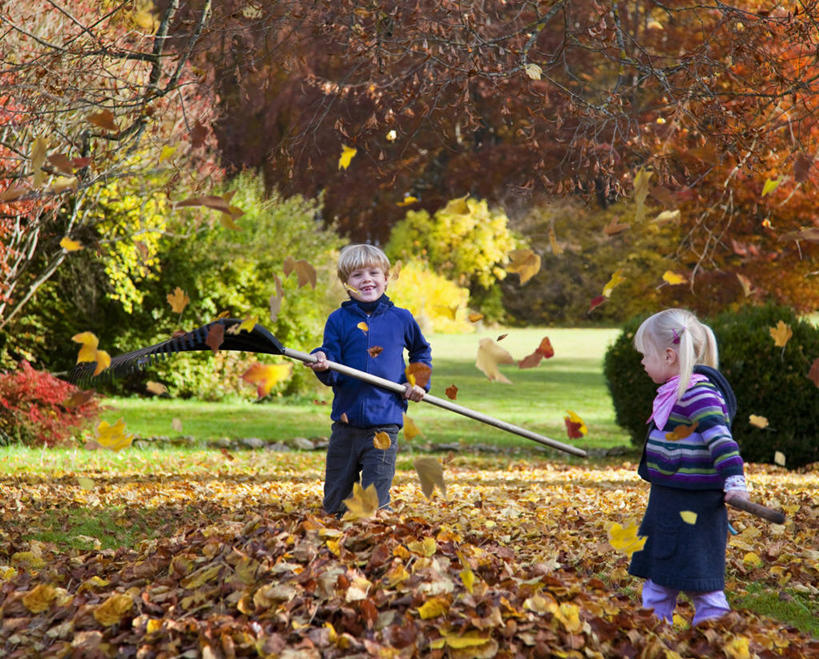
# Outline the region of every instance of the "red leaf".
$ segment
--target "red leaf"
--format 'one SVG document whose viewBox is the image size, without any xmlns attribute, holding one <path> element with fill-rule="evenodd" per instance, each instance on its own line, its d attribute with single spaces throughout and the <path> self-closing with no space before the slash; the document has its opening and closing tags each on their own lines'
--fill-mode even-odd
<svg viewBox="0 0 819 659">
<path fill-rule="evenodd" d="M 579 439 L 583 437 L 583 433 L 581 431 L 582 424 L 578 422 L 574 422 L 568 417 L 564 417 L 564 421 L 567 430 L 567 434 L 570 439 Z"/>
<path fill-rule="evenodd" d="M 518 362 L 518 366 L 520 369 L 531 368 L 538 366 L 543 357 L 537 350 L 529 355 L 528 355 Z"/>
<path fill-rule="evenodd" d="M 214 354 L 218 352 L 219 348 L 224 340 L 224 334 L 225 330 L 224 325 L 218 323 L 210 327 L 205 343 L 213 350 Z"/>
<path fill-rule="evenodd" d="M 535 352 L 541 355 L 546 359 L 550 358 L 554 356 L 554 350 L 548 337 L 544 337 L 541 341 L 538 347 Z"/>
<path fill-rule="evenodd" d="M 809 371 L 808 377 L 812 380 L 817 387 L 819 387 L 819 358 L 814 360 Z"/>
<path fill-rule="evenodd" d="M 589 312 L 593 311 L 597 307 L 601 305 L 605 302 L 607 298 L 603 294 L 592 299 L 590 303 Z"/>
</svg>

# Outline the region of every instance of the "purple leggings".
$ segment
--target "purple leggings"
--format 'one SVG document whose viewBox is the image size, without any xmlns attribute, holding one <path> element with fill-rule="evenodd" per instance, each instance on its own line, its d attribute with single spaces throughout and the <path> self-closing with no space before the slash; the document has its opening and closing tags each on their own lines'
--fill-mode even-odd
<svg viewBox="0 0 819 659">
<path fill-rule="evenodd" d="M 644 608 L 653 609 L 656 617 L 672 622 L 673 612 L 676 606 L 679 590 L 660 586 L 649 579 L 643 584 L 642 595 L 642 603 Z M 695 613 L 692 625 L 696 625 L 700 622 L 721 617 L 731 611 L 723 590 L 708 592 L 686 592 L 693 602 L 695 609 Z"/>
</svg>

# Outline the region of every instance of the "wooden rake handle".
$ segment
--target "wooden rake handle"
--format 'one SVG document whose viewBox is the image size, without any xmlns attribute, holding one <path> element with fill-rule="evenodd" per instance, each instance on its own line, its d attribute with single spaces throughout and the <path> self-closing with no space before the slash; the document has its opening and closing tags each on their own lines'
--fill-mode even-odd
<svg viewBox="0 0 819 659">
<path fill-rule="evenodd" d="M 743 510 L 773 523 L 778 524 L 784 524 L 786 519 L 785 514 L 781 511 L 773 509 L 763 505 L 746 500 L 739 499 L 725 503 L 735 508 Z"/>
<path fill-rule="evenodd" d="M 500 420 L 440 398 L 427 394 L 422 401 L 465 416 L 500 429 L 576 456 L 587 457 L 586 453 L 583 449 L 562 443 L 558 441 L 523 428 Z M 403 393 L 405 389 L 404 385 L 331 361 L 327 361 L 330 369 L 397 393 Z M 312 355 L 288 348 L 284 348 L 283 352 L 285 356 L 299 360 L 306 363 L 312 363 L 318 360 Z"/>
</svg>

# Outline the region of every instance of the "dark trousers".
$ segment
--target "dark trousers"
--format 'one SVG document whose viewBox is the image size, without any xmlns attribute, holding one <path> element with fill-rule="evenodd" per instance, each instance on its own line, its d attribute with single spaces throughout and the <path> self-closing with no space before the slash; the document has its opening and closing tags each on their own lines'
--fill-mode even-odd
<svg viewBox="0 0 819 659">
<path fill-rule="evenodd" d="M 342 500 L 351 497 L 354 484 L 360 481 L 364 489 L 374 483 L 380 507 L 388 506 L 390 501 L 390 489 L 394 475 L 397 451 L 397 437 L 399 426 L 389 425 L 360 428 L 337 422 L 332 424 L 332 431 L 327 450 L 323 507 L 326 513 L 340 515 L 347 509 Z M 390 436 L 390 447 L 385 450 L 375 448 L 373 441 L 375 434 L 382 431 Z"/>
</svg>

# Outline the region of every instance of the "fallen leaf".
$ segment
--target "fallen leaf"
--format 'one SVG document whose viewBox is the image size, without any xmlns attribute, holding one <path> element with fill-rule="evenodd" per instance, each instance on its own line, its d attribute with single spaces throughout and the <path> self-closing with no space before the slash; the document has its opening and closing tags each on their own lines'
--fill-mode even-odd
<svg viewBox="0 0 819 659">
<path fill-rule="evenodd" d="M 749 415 L 749 420 L 750 424 L 758 428 L 763 429 L 768 427 L 769 423 L 766 417 L 753 414 Z"/>
<path fill-rule="evenodd" d="M 346 170 L 349 166 L 353 157 L 357 154 L 357 149 L 346 145 L 342 145 L 342 151 L 339 159 L 338 166 L 338 170 L 342 169 Z"/>
<path fill-rule="evenodd" d="M 354 521 L 368 518 L 374 515 L 377 511 L 379 507 L 378 496 L 374 484 L 370 484 L 365 490 L 360 483 L 354 483 L 352 496 L 343 501 L 347 509 L 342 518 L 344 521 Z"/>
<path fill-rule="evenodd" d="M 425 363 L 419 362 L 410 362 L 405 370 L 405 374 L 407 381 L 413 385 L 416 385 L 422 388 L 426 388 L 430 380 L 431 374 L 431 367 Z"/>
<path fill-rule="evenodd" d="M 288 363 L 278 364 L 262 364 L 257 362 L 250 366 L 241 376 L 242 380 L 250 384 L 257 386 L 257 398 L 263 398 L 269 394 L 273 387 L 289 378 L 292 372 L 292 364 Z"/>
<path fill-rule="evenodd" d="M 95 489 L 95 483 L 91 478 L 81 476 L 77 478 L 78 484 L 82 489 L 89 491 Z"/>
<path fill-rule="evenodd" d="M 638 525 L 633 521 L 624 526 L 617 523 L 612 523 L 608 529 L 608 534 L 609 542 L 614 549 L 622 552 L 629 556 L 634 552 L 642 550 L 648 537 L 637 535 L 638 529 Z"/>
<path fill-rule="evenodd" d="M 527 282 L 538 273 L 541 267 L 541 260 L 540 256 L 529 249 L 519 249 L 513 251 L 509 254 L 510 262 L 506 268 L 507 272 L 519 274 L 521 286 Z"/>
<path fill-rule="evenodd" d="M 206 345 L 211 348 L 214 354 L 218 353 L 219 348 L 222 344 L 224 340 L 225 327 L 220 323 L 215 323 L 209 329 L 205 341 Z"/>
<path fill-rule="evenodd" d="M 381 450 L 388 450 L 391 446 L 391 440 L 389 434 L 383 431 L 375 433 L 373 440 L 373 444 L 374 448 Z"/>
<path fill-rule="evenodd" d="M 78 251 L 83 248 L 82 244 L 69 238 L 66 236 L 61 239 L 59 244 L 62 248 L 68 252 Z"/>
<path fill-rule="evenodd" d="M 177 286 L 172 293 L 167 294 L 166 298 L 171 307 L 173 312 L 176 313 L 181 314 L 190 301 L 188 296 L 181 288 Z"/>
<path fill-rule="evenodd" d="M 751 653 L 749 643 L 749 639 L 745 637 L 737 636 L 728 641 L 724 646 L 724 651 L 728 659 L 751 659 L 756 655 Z"/>
<path fill-rule="evenodd" d="M 413 463 L 420 480 L 422 491 L 428 499 L 437 486 L 442 494 L 446 497 L 446 486 L 443 475 L 443 467 L 440 461 L 434 457 L 425 456 L 416 458 Z"/>
<path fill-rule="evenodd" d="M 223 446 L 220 450 L 220 451 L 228 460 L 229 461 L 234 461 L 235 457 L 225 448 Z"/>
<path fill-rule="evenodd" d="M 684 522 L 691 525 L 695 525 L 698 517 L 697 513 L 692 511 L 685 510 L 680 512 L 680 516 Z"/>
<path fill-rule="evenodd" d="M 698 426 L 698 421 L 694 421 L 694 423 L 690 425 L 678 425 L 672 431 L 665 434 L 665 438 L 670 441 L 678 441 L 686 438 L 690 436 Z"/>
<path fill-rule="evenodd" d="M 440 596 L 431 598 L 422 604 L 417 610 L 422 620 L 435 618 L 444 615 L 449 611 L 450 603 L 448 598 Z"/>
<path fill-rule="evenodd" d="M 452 400 L 456 400 L 457 396 L 458 389 L 456 385 L 453 384 L 445 389 L 445 394 L 448 398 Z"/>
<path fill-rule="evenodd" d="M 300 288 L 310 283 L 311 288 L 315 289 L 317 280 L 317 276 L 315 268 L 307 261 L 302 259 L 294 261 L 291 257 L 287 257 L 283 264 L 283 270 L 285 277 L 289 276 L 294 271 L 297 276 L 298 287 Z"/>
<path fill-rule="evenodd" d="M 104 627 L 120 623 L 122 619 L 133 608 L 133 598 L 129 595 L 122 593 L 114 593 L 93 610 L 93 617 Z"/>
<path fill-rule="evenodd" d="M 769 328 L 770 335 L 774 340 L 776 347 L 784 348 L 792 336 L 793 333 L 791 327 L 780 319 L 775 327 Z"/>
<path fill-rule="evenodd" d="M 40 583 L 22 597 L 22 601 L 24 605 L 31 613 L 36 614 L 41 613 L 49 609 L 52 605 L 57 596 L 57 592 L 53 585 Z"/>
<path fill-rule="evenodd" d="M 414 420 L 405 414 L 403 414 L 403 428 L 404 436 L 405 440 L 410 441 L 416 437 L 422 434 Z"/>
<path fill-rule="evenodd" d="M 502 374 L 499 369 L 499 364 L 514 364 L 515 361 L 511 354 L 490 338 L 484 338 L 479 341 L 476 363 L 476 367 L 485 374 L 490 381 L 495 381 L 511 384 L 511 381 Z"/>
<path fill-rule="evenodd" d="M 383 352 L 383 347 L 379 346 L 373 346 L 367 349 L 367 351 L 370 356 L 370 357 L 375 358 Z"/>
</svg>

